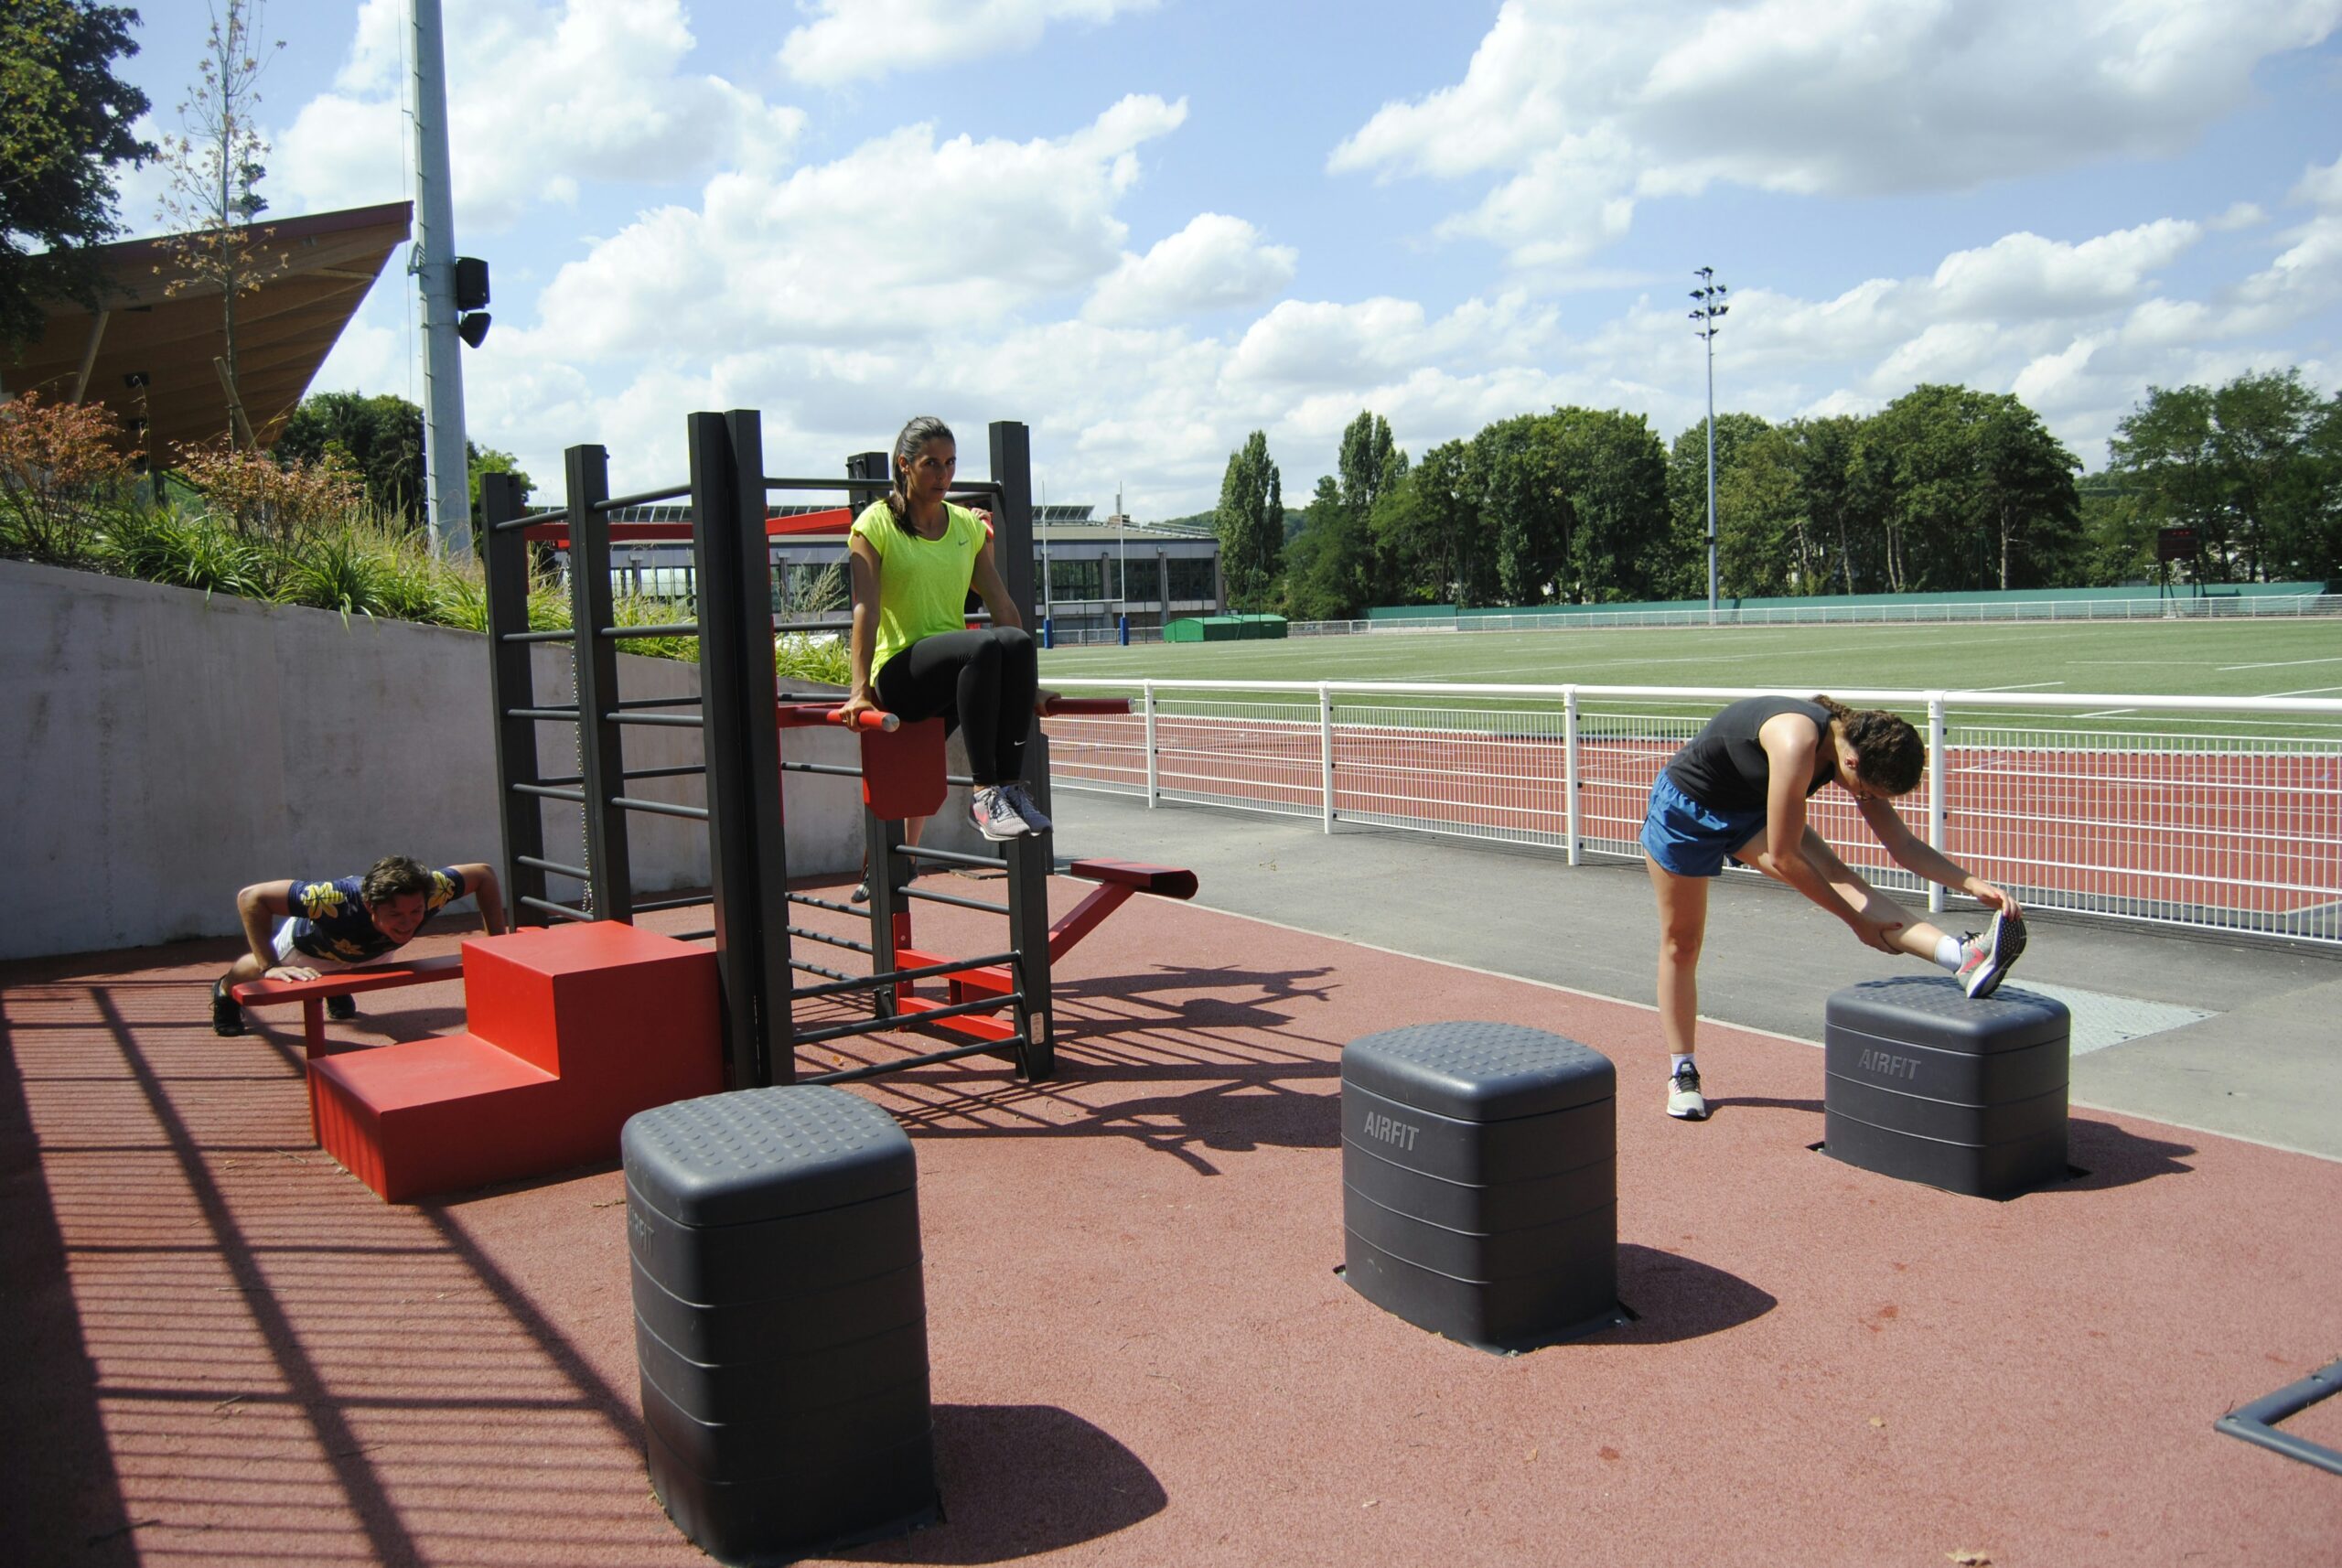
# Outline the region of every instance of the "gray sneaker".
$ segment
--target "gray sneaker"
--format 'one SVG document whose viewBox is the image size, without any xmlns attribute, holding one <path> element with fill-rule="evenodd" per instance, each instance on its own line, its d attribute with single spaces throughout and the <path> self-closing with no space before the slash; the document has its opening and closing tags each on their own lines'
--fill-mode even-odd
<svg viewBox="0 0 2342 1568">
<path fill-rule="evenodd" d="M 1980 999 L 1991 996 L 2025 948 L 2026 940 L 2023 919 L 1996 911 L 1990 929 L 1985 935 L 1969 934 L 1962 939 L 1963 959 L 1957 974 L 1968 997 Z"/>
<path fill-rule="evenodd" d="M 1708 1115 L 1708 1108 L 1702 1092 L 1700 1075 L 1694 1064 L 1688 1061 L 1672 1073 L 1667 1105 L 1668 1114 L 1678 1119 L 1704 1120 Z"/>
<path fill-rule="evenodd" d="M 1050 832 L 1053 827 L 1053 821 L 1041 811 L 1021 781 L 1010 780 L 999 786 L 1000 792 L 1009 800 L 1014 809 L 1034 833 Z"/>
<path fill-rule="evenodd" d="M 971 822 L 985 839 L 996 842 L 1029 835 L 1033 831 L 1000 786 L 977 788 L 972 791 L 970 811 Z"/>
</svg>

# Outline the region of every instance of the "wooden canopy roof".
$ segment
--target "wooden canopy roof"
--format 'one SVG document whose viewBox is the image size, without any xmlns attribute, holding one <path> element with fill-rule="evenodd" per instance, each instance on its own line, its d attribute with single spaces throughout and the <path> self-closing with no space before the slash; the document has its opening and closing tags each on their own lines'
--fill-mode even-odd
<svg viewBox="0 0 2342 1568">
<path fill-rule="evenodd" d="M 102 278 L 100 309 L 63 300 L 51 305 L 45 332 L 15 364 L 0 364 L 0 386 L 10 395 L 36 390 L 46 402 L 102 402 L 121 420 L 132 446 L 161 463 L 173 461 L 176 449 L 217 441 L 231 430 L 227 396 L 214 362 L 225 346 L 220 287 L 193 280 L 160 238 L 92 248 Z M 402 201 L 254 224 L 243 232 L 260 262 L 258 289 L 241 295 L 238 310 L 238 380 L 246 415 L 261 445 L 271 445 L 392 252 L 411 237 L 412 203 Z"/>
</svg>

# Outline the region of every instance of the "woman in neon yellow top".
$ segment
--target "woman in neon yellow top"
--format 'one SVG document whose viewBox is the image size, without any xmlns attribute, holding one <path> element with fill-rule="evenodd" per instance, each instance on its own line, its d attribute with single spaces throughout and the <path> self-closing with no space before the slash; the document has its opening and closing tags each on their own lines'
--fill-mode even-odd
<svg viewBox="0 0 2342 1568">
<path fill-rule="evenodd" d="M 1020 778 L 1037 695 L 1037 654 L 996 567 L 989 532 L 977 514 L 945 499 L 956 471 L 956 442 L 942 420 L 923 415 L 908 423 L 894 444 L 892 491 L 856 518 L 849 536 L 854 606 L 850 647 L 852 684 L 844 714 L 876 708 L 913 722 L 940 715 L 963 734 L 975 787 L 970 810 L 972 823 L 986 839 L 1002 840 L 1047 831 L 1051 825 L 1026 792 Z M 966 630 L 963 606 L 972 585 L 993 617 L 989 628 Z"/>
</svg>

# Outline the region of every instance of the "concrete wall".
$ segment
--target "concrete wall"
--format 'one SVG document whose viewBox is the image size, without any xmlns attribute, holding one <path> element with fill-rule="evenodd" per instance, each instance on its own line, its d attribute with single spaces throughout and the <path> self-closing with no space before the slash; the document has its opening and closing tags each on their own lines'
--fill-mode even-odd
<svg viewBox="0 0 2342 1568">
<path fill-rule="evenodd" d="M 501 859 L 484 640 L 475 634 L 281 607 L 0 560 L 0 865 L 15 895 L 0 904 L 0 959 L 91 950 L 234 933 L 236 888 L 268 878 L 351 874 L 386 853 L 406 853 L 431 863 Z M 860 863 L 858 794 L 853 781 L 789 776 L 789 862 L 795 875 L 852 872 Z M 695 822 L 633 816 L 633 882 L 643 895 L 707 883 L 704 830 Z M 620 684 L 628 697 L 695 693 L 697 667 L 626 657 Z M 627 737 L 629 768 L 698 761 L 696 734 L 633 727 Z M 846 735 L 798 731 L 787 734 L 790 757 L 852 764 L 857 752 Z M 547 858 L 577 865 L 582 847 L 575 808 L 545 808 Z M 537 649 L 541 703 L 566 703 L 568 654 L 560 646 Z M 543 772 L 575 772 L 574 731 L 540 725 Z M 644 794 L 698 803 L 697 780 Z"/>
</svg>

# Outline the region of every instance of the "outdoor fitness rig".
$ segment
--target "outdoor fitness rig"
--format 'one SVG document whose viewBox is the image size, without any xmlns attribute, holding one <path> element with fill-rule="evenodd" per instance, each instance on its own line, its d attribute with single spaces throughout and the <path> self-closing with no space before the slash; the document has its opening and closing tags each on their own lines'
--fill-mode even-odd
<svg viewBox="0 0 2342 1568">
<path fill-rule="evenodd" d="M 856 512 L 888 488 L 886 453 L 856 455 L 843 478 L 768 478 L 757 411 L 689 416 L 690 483 L 611 498 L 604 447 L 568 448 L 564 508 L 523 514 L 511 476 L 483 476 L 484 538 L 498 774 L 507 879 L 516 922 L 622 920 L 656 910 L 710 906 L 713 928 L 677 935 L 715 943 L 727 1075 L 734 1088 L 846 1080 L 982 1054 L 1006 1056 L 1029 1080 L 1054 1074 L 1050 964 L 1136 891 L 1191 897 L 1192 873 L 1112 861 L 1077 861 L 1069 871 L 1102 886 L 1052 929 L 1047 902 L 1051 835 L 1007 840 L 997 858 L 909 844 L 905 822 L 940 810 L 949 786 L 940 720 L 900 725 L 890 714 L 864 714 L 860 768 L 782 759 L 781 730 L 837 722 L 836 694 L 779 692 L 772 650 L 775 633 L 837 629 L 834 623 L 780 622 L 773 612 L 770 543 L 779 535 L 843 534 Z M 791 925 L 792 902 L 860 917 L 861 909 L 788 890 L 781 776 L 786 770 L 859 779 L 871 885 L 868 943 Z M 990 424 L 991 480 L 959 482 L 952 496 L 991 511 L 998 568 L 1014 601 L 1028 620 L 1034 605 L 1029 435 L 1021 423 Z M 698 593 L 693 621 L 620 628 L 615 619 L 610 567 L 613 542 L 690 539 Z M 635 811 L 705 822 L 713 886 L 705 896 L 636 900 L 631 886 L 627 823 Z M 700 647 L 700 698 L 627 698 L 618 690 L 618 651 L 626 640 L 690 636 Z M 909 905 L 916 899 L 1003 913 L 1010 928 L 1004 951 L 950 958 L 914 946 Z M 799 1078 L 796 1047 L 911 1026 L 963 1042 L 928 1053 Z M 572 628 L 532 631 L 527 621 L 532 554 L 568 551 Z M 700 764 L 628 769 L 623 742 L 628 726 L 697 729 L 704 744 Z M 1005 872 L 1005 905 L 910 886 L 917 864 Z M 576 697 L 567 707 L 539 704 L 530 655 L 540 642 L 570 646 Z M 541 811 L 545 800 L 577 804 L 584 819 L 582 865 L 547 858 Z M 575 725 L 577 772 L 550 777 L 540 771 L 537 725 L 547 721 Z M 870 1016 L 800 1029 L 797 1003 L 866 995 Z M 865 953 L 873 972 L 861 976 L 796 958 L 797 938 Z M 845 507 L 798 516 L 768 517 L 768 494 L 843 491 Z M 634 791 L 639 781 L 687 777 L 704 779 L 704 807 L 648 799 Z M 620 510 L 689 498 L 691 521 L 615 521 Z M 1047 737 L 1037 730 L 1031 745 L 1037 794 L 1047 802 Z M 550 898 L 548 875 L 574 877 L 586 887 L 579 905 Z M 1057 712 L 1109 712 L 1123 703 L 1059 703 Z M 946 984 L 942 1003 L 914 993 L 927 980 Z"/>
</svg>

